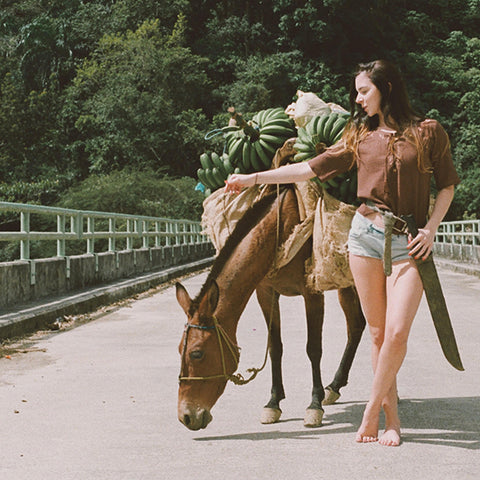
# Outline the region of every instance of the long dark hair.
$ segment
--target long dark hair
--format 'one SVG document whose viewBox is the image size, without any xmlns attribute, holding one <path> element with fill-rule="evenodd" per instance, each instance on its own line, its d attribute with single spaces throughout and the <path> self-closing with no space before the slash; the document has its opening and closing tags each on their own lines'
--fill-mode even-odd
<svg viewBox="0 0 480 480">
<path fill-rule="evenodd" d="M 351 82 L 349 99 L 351 118 L 343 137 L 344 145 L 349 149 L 357 153 L 358 144 L 368 132 L 376 129 L 380 123 L 378 115 L 369 117 L 360 105 L 356 103 L 357 92 L 354 79 L 363 71 L 380 92 L 381 96 L 381 103 L 380 107 L 386 124 L 404 135 L 416 147 L 418 154 L 418 168 L 423 174 L 429 171 L 424 162 L 421 138 L 419 134 L 418 125 L 424 118 L 413 109 L 410 102 L 404 80 L 397 67 L 391 62 L 384 60 L 376 60 L 368 63 L 362 63 L 358 65 Z"/>
</svg>

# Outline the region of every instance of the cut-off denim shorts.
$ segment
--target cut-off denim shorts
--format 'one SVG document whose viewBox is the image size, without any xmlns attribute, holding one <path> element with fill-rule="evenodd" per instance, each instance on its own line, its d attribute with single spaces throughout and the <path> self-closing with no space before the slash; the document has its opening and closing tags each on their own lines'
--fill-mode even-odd
<svg viewBox="0 0 480 480">
<path fill-rule="evenodd" d="M 351 254 L 379 259 L 383 259 L 384 243 L 384 229 L 375 225 L 367 218 L 356 211 L 352 222 L 348 240 L 348 249 Z M 411 258 L 408 253 L 409 251 L 407 247 L 408 239 L 407 235 L 402 234 L 398 235 L 392 234 L 392 243 L 391 247 L 392 259 L 392 263 Z"/>
</svg>

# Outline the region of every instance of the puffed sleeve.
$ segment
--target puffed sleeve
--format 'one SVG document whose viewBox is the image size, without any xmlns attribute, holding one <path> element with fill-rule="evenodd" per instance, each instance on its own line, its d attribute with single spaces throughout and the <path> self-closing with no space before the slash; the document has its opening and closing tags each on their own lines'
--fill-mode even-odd
<svg viewBox="0 0 480 480">
<path fill-rule="evenodd" d="M 319 155 L 308 161 L 310 167 L 319 179 L 323 182 L 349 170 L 353 164 L 354 158 L 353 152 L 344 149 L 339 143 L 334 146 L 329 148 Z"/>
<path fill-rule="evenodd" d="M 449 137 L 447 133 L 441 125 L 436 120 L 430 120 L 425 123 L 427 123 L 427 130 L 429 130 L 430 155 L 430 159 L 433 170 L 433 174 L 438 191 L 439 190 L 452 185 L 456 185 L 461 182 L 454 166 L 451 153 Z"/>
</svg>

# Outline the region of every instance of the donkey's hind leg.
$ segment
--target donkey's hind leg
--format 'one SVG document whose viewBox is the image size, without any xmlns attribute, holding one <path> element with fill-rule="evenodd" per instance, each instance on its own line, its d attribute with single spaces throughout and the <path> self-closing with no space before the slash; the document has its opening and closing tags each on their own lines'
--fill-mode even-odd
<svg viewBox="0 0 480 480">
<path fill-rule="evenodd" d="M 345 315 L 347 324 L 347 343 L 339 366 L 335 375 L 334 379 L 326 388 L 326 396 L 323 405 L 329 405 L 335 403 L 340 396 L 340 389 L 347 385 L 349 372 L 364 330 L 366 323 L 357 293 L 354 287 L 349 287 L 338 290 L 338 298 Z"/>
<path fill-rule="evenodd" d="M 270 399 L 263 409 L 261 417 L 261 423 L 265 424 L 269 424 L 278 422 L 282 412 L 280 408 L 280 403 L 285 397 L 282 374 L 282 364 L 283 346 L 281 338 L 279 302 L 279 293 L 269 286 L 261 284 L 257 286 L 256 292 L 258 301 L 266 321 L 267 326 L 270 330 L 269 353 L 270 353 L 272 377 L 271 395 Z"/>
<path fill-rule="evenodd" d="M 316 293 L 314 294 L 305 294 L 304 297 L 306 311 L 307 325 L 307 354 L 311 363 L 313 387 L 312 390 L 312 400 L 305 413 L 304 422 L 304 426 L 309 427 L 319 427 L 322 423 L 324 411 L 322 407 L 322 403 L 325 394 L 321 378 L 320 364 L 322 353 L 322 334 L 324 314 L 324 297 L 323 293 Z"/>
</svg>

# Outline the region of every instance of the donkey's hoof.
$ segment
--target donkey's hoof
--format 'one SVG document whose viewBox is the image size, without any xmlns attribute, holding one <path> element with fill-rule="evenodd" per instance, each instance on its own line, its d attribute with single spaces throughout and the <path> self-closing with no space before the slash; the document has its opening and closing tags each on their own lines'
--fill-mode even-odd
<svg viewBox="0 0 480 480">
<path fill-rule="evenodd" d="M 280 409 L 274 408 L 264 407 L 262 412 L 261 419 L 261 423 L 264 424 L 270 424 L 278 422 L 281 416 L 282 412 Z"/>
<path fill-rule="evenodd" d="M 322 403 L 322 405 L 331 405 L 335 403 L 340 397 L 341 395 L 329 387 L 325 387 L 325 397 Z"/>
<path fill-rule="evenodd" d="M 307 427 L 311 428 L 318 427 L 322 425 L 322 423 L 324 412 L 322 409 L 310 409 L 310 408 L 306 410 L 304 420 L 304 426 Z"/>
</svg>

